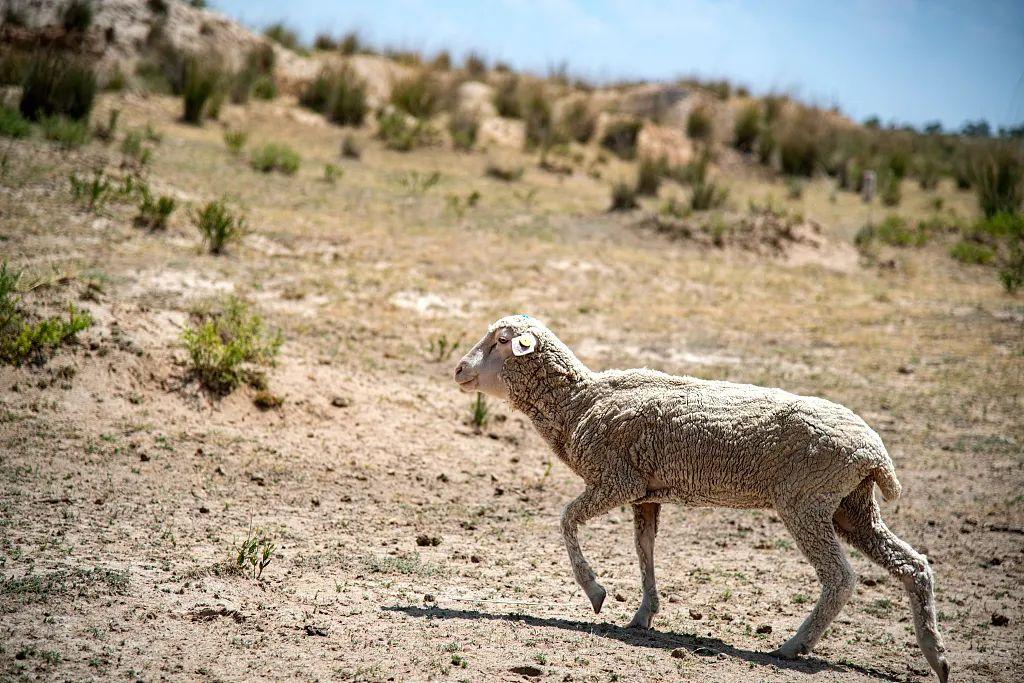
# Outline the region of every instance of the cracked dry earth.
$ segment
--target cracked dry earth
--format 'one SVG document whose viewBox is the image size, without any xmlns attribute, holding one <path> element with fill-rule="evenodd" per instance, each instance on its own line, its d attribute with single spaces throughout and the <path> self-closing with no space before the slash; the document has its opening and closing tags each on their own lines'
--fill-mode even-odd
<svg viewBox="0 0 1024 683">
<path fill-rule="evenodd" d="M 616 510 L 582 530 L 582 545 L 610 596 L 597 616 L 573 582 L 558 530 L 558 511 L 582 488 L 519 416 L 492 402 L 490 421 L 479 434 L 469 423 L 470 405 L 449 378 L 458 354 L 442 358 L 430 340 L 473 340 L 501 314 L 525 311 L 543 319 L 594 368 L 641 365 L 822 395 L 852 407 L 880 432 L 896 462 L 904 498 L 881 507 L 892 529 L 933 558 L 938 606 L 955 681 L 1017 681 L 1023 674 L 1024 531 L 1023 307 L 1002 293 L 990 271 L 956 266 L 939 248 L 899 253 L 899 268 L 837 270 L 820 263 L 787 264 L 746 253 L 707 250 L 630 228 L 631 221 L 603 215 L 607 186 L 579 174 L 561 182 L 531 167 L 519 187 L 484 178 L 484 157 L 429 150 L 402 156 L 372 144 L 335 187 L 319 180 L 322 164 L 333 159 L 342 132 L 282 117 L 282 107 L 228 108 L 224 116 L 258 140 L 286 140 L 304 156 L 296 177 L 259 175 L 224 150 L 218 125 L 191 128 L 175 123 L 176 101 L 126 97 L 102 103 L 122 108 L 129 128 L 150 123 L 162 133 L 149 174 L 151 184 L 188 205 L 228 191 L 248 213 L 253 232 L 225 258 L 202 254 L 187 214 L 179 209 L 165 234 L 132 228 L 133 207 L 112 203 L 97 215 L 72 203 L 66 174 L 106 161 L 116 170 L 117 153 L 96 143 L 67 155 L 37 140 L 11 143 L 10 169 L 0 188 L 2 258 L 50 281 L 30 298 L 43 311 L 72 301 L 91 312 L 97 322 L 43 367 L 0 368 L 0 679 L 28 680 L 769 681 L 932 681 L 915 644 L 905 595 L 883 571 L 852 552 L 859 588 L 813 655 L 795 663 L 764 655 L 792 634 L 814 602 L 818 583 L 773 512 L 665 508 L 655 552 L 663 609 L 650 633 L 624 629 L 640 598 L 629 510 Z M 197 301 L 231 291 L 251 301 L 287 338 L 269 386 L 286 400 L 279 410 L 260 411 L 246 387 L 219 401 L 203 393 L 188 373 L 180 333 Z M 826 234 L 838 242 L 860 218 L 854 198 L 829 209 L 825 181 L 807 187 L 807 211 L 821 205 Z M 251 526 L 264 529 L 276 548 L 259 581 L 233 568 L 234 554 Z M 411 195 L 396 178 L 437 168 L 444 176 L 436 190 Z M 466 217 L 448 213 L 443 195 L 476 189 L 483 199 Z M 518 195 L 528 186 L 538 190 L 529 204 Z"/>
</svg>

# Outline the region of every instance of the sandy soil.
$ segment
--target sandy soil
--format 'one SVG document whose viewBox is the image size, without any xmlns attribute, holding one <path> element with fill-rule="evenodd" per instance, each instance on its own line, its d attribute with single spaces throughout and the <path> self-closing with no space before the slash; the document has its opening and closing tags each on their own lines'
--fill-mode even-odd
<svg viewBox="0 0 1024 683">
<path fill-rule="evenodd" d="M 191 205 L 226 192 L 248 213 L 253 232 L 224 258 L 203 254 L 187 212 L 179 208 L 165 234 L 132 228 L 133 207 L 114 202 L 97 215 L 71 202 L 66 174 L 105 163 L 116 174 L 120 154 L 97 143 L 67 155 L 40 141 L 4 142 L 11 164 L 0 185 L 1 257 L 53 283 L 32 293 L 33 304 L 55 310 L 69 300 L 90 311 L 98 322 L 42 367 L 0 368 L 0 675 L 7 680 L 166 680 L 927 681 L 931 675 L 914 642 L 907 601 L 893 579 L 853 552 L 859 588 L 814 655 L 793 664 L 763 654 L 789 637 L 812 606 L 818 583 L 772 512 L 666 508 L 656 551 L 663 610 L 650 633 L 624 629 L 640 598 L 629 510 L 617 510 L 584 529 L 581 543 L 611 596 L 597 617 L 572 579 L 558 531 L 558 512 L 582 487 L 551 455 L 524 418 L 493 402 L 491 420 L 479 434 L 470 424 L 470 402 L 449 379 L 458 354 L 440 357 L 429 344 L 440 337 L 471 343 L 501 314 L 524 311 L 546 320 L 593 368 L 644 365 L 672 372 L 772 385 L 842 401 L 874 425 L 892 452 L 905 495 L 882 509 L 892 529 L 931 557 L 938 580 L 937 601 L 955 681 L 1020 681 L 1024 651 L 1024 420 L 1024 305 L 1002 293 L 991 271 L 956 265 L 941 245 L 892 253 L 890 268 L 831 263 L 831 249 L 793 261 L 688 244 L 637 227 L 637 217 L 606 215 L 607 184 L 579 173 L 562 180 L 530 165 L 522 182 L 506 184 L 484 177 L 485 155 L 428 150 L 400 156 L 369 142 L 361 162 L 337 159 L 342 130 L 305 123 L 278 104 L 226 109 L 225 121 L 250 132 L 250 145 L 277 139 L 299 149 L 304 163 L 297 176 L 259 175 L 224 149 L 218 123 L 195 129 L 175 122 L 176 101 L 127 97 L 103 102 L 122 109 L 127 128 L 152 124 L 163 136 L 148 174 L 152 186 Z M 197 302 L 230 292 L 246 297 L 287 337 L 269 386 L 286 400 L 279 410 L 260 411 L 248 387 L 220 400 L 205 394 L 189 374 L 180 334 Z M 840 251 L 869 210 L 817 180 L 792 207 L 815 217 Z M 257 526 L 276 543 L 271 562 L 258 581 L 237 570 L 233 561 L 238 544 Z M 737 207 L 750 197 L 785 196 L 784 185 L 739 175 L 730 179 Z M 406 174 L 437 169 L 443 180 L 424 194 L 409 190 Z M 908 185 L 902 212 L 922 216 L 931 199 Z M 482 193 L 479 206 L 458 216 L 445 197 Z M 970 197 L 943 187 L 947 205 L 969 211 Z M 337 185 L 321 180 L 326 161 L 345 169 Z"/>
</svg>

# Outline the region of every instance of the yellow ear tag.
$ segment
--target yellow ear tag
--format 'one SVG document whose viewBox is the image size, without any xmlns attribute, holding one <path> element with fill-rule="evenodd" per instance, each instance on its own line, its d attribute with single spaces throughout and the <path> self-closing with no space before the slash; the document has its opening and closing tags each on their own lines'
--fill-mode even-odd
<svg viewBox="0 0 1024 683">
<path fill-rule="evenodd" d="M 536 350 L 536 338 L 530 333 L 524 333 L 512 339 L 512 351 L 515 356 L 521 356 L 529 354 Z"/>
</svg>

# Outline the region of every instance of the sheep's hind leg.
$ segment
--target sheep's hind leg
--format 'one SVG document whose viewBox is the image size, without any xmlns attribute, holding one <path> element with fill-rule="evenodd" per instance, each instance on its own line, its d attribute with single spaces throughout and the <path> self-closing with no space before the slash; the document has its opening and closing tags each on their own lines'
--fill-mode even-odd
<svg viewBox="0 0 1024 683">
<path fill-rule="evenodd" d="M 851 596 L 855 585 L 854 573 L 838 540 L 832 519 L 832 512 L 815 508 L 808 510 L 779 510 L 781 517 L 803 553 L 814 568 L 821 584 L 821 592 L 818 602 L 793 637 L 772 653 L 774 656 L 789 659 L 811 652 L 824 632 Z"/>
<path fill-rule="evenodd" d="M 647 629 L 651 628 L 653 617 L 659 610 L 659 599 L 657 591 L 654 568 L 654 543 L 657 532 L 660 504 L 656 503 L 633 504 L 635 540 L 642 580 L 643 596 L 641 605 L 628 626 L 630 628 L 638 628 Z"/>
<path fill-rule="evenodd" d="M 627 502 L 636 497 L 618 495 L 614 490 L 589 488 L 566 506 L 561 516 L 561 530 L 576 581 L 581 586 L 591 603 L 595 613 L 599 613 L 606 596 L 606 591 L 596 580 L 596 576 L 582 553 L 577 536 L 578 527 L 590 519 L 606 512 L 616 506 Z"/>
<path fill-rule="evenodd" d="M 917 641 L 927 661 L 942 683 L 948 681 L 949 665 L 944 655 L 945 649 L 937 624 L 933 590 L 933 575 L 926 558 L 888 529 L 881 517 L 878 505 L 872 495 L 873 481 L 868 480 L 844 500 L 835 516 L 836 527 L 842 537 L 872 560 L 900 580 L 909 596 Z"/>
</svg>

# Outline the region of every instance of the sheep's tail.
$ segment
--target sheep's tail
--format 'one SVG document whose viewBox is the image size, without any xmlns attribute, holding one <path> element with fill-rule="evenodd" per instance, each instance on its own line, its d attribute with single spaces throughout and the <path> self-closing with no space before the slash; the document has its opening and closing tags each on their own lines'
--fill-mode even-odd
<svg viewBox="0 0 1024 683">
<path fill-rule="evenodd" d="M 871 477 L 879 488 L 885 500 L 893 500 L 899 497 L 902 489 L 901 485 L 896 476 L 893 465 L 890 459 L 886 457 L 884 462 L 877 465 L 871 472 Z"/>
</svg>

